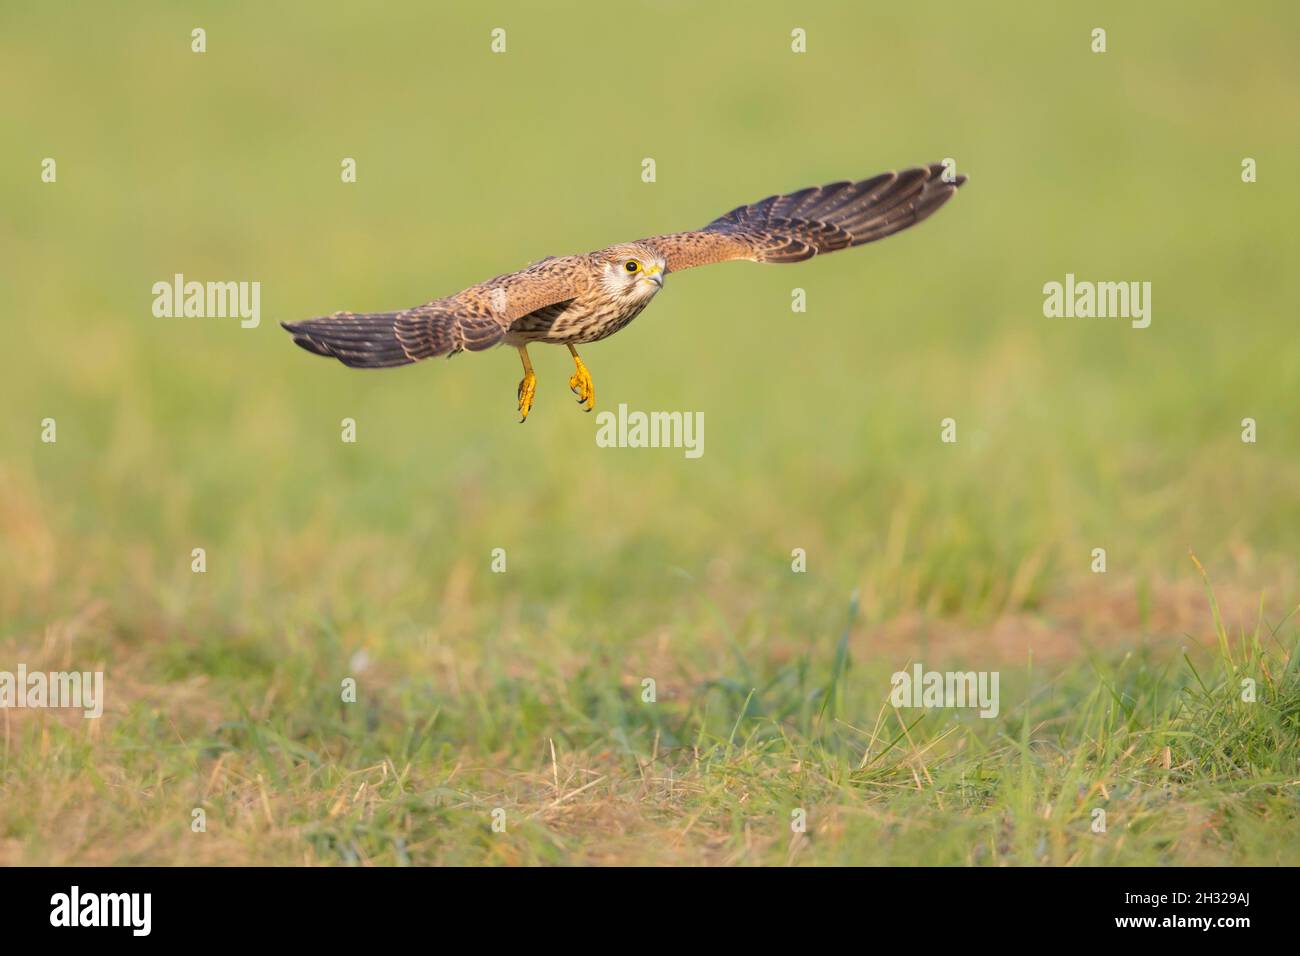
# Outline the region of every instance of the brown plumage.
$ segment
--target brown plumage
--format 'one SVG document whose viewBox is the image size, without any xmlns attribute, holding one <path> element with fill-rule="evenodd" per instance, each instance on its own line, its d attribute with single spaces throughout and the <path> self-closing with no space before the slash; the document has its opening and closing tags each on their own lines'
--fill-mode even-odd
<svg viewBox="0 0 1300 956">
<path fill-rule="evenodd" d="M 595 400 L 590 378 L 572 346 L 605 338 L 632 322 L 660 289 L 667 274 L 702 265 L 738 259 L 782 263 L 803 261 L 815 255 L 869 243 L 906 229 L 933 214 L 967 179 L 962 175 L 945 182 L 941 163 L 852 182 L 839 182 L 766 199 L 733 210 L 697 231 L 670 234 L 612 246 L 584 255 L 545 259 L 519 272 L 502 275 L 449 296 L 402 312 L 342 313 L 283 325 L 301 347 L 316 354 L 333 357 L 352 367 L 389 367 L 462 351 L 480 351 L 504 342 L 519 348 L 526 374 L 519 391 L 519 407 L 525 418 L 531 403 L 535 378 L 525 350 L 530 342 L 565 344 L 574 355 L 577 371 L 570 384 L 590 410 Z"/>
</svg>

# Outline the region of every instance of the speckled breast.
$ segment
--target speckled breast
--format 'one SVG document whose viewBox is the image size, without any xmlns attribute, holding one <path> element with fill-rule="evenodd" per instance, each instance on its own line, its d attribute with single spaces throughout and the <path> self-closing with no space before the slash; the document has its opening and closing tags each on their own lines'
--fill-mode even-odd
<svg viewBox="0 0 1300 956">
<path fill-rule="evenodd" d="M 543 341 L 564 344 L 574 344 L 598 341 L 622 329 L 634 319 L 648 305 L 648 299 L 625 306 L 620 303 L 603 302 L 593 305 L 575 300 L 541 309 L 520 318 L 511 325 L 511 337 L 517 336 L 529 341 Z"/>
</svg>

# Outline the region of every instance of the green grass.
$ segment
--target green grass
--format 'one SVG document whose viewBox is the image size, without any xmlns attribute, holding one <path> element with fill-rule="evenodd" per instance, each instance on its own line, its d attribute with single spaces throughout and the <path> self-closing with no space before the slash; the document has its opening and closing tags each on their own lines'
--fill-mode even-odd
<svg viewBox="0 0 1300 956">
<path fill-rule="evenodd" d="M 276 5 L 27 6 L 0 11 L 0 80 L 20 95 L 0 102 L 0 329 L 0 668 L 105 670 L 108 702 L 97 722 L 60 712 L 0 711 L 0 863 L 1295 863 L 1298 853 L 1297 695 L 1300 352 L 1293 285 L 1300 129 L 1279 119 L 1300 96 L 1289 40 L 1300 23 L 1293 5 L 1095 4 L 877 9 L 848 3 L 600 8 L 565 3 L 315 9 Z M 735 265 L 679 274 L 633 326 L 584 352 L 602 408 L 703 411 L 706 453 L 602 449 L 567 391 L 568 354 L 534 348 L 540 390 L 528 423 L 514 423 L 518 359 L 508 350 L 366 375 L 297 351 L 275 322 L 332 311 L 409 306 L 536 259 L 701 224 L 734 206 L 780 190 L 949 157 L 972 181 L 933 221 L 881 244 L 791 267 Z M 891 674 L 919 660 L 927 669 L 1000 672 L 999 717 L 888 707 Z M 1043 318 L 1041 287 L 1067 274 L 1153 283 L 1153 324 Z M 262 281 L 262 325 L 152 317 L 150 286 L 178 272 L 195 279 Z M 491 27 L 508 28 L 508 54 L 487 52 Z M 1088 53 L 1088 32 L 1108 28 L 1110 53 Z M 207 27 L 209 53 L 189 53 L 189 30 Z M 339 183 L 341 157 L 358 158 L 359 182 Z M 808 29 L 809 53 L 788 52 L 794 25 Z M 1241 157 L 1259 160 L 1259 182 L 1240 182 Z M 39 182 L 42 157 L 58 159 L 58 183 Z M 958 444 L 939 443 L 943 418 L 958 420 Z M 358 421 L 356 445 L 338 440 L 343 417 Z M 657 158 L 658 182 L 640 182 L 643 157 Z M 790 313 L 794 286 L 807 290 L 808 313 Z M 39 441 L 45 417 L 58 420 L 58 443 Z M 1244 417 L 1260 423 L 1257 443 L 1239 440 Z M 791 549 L 806 549 L 807 573 L 791 573 Z M 190 572 L 194 547 L 207 549 L 207 573 Z M 491 573 L 493 548 L 507 550 L 507 573 Z M 807 835 L 791 834 L 794 809 L 807 811 Z M 1216 587 L 1213 607 L 1190 549 Z"/>
<path fill-rule="evenodd" d="M 289 635 L 271 665 L 260 648 L 199 640 L 150 655 L 166 681 L 140 697 L 105 730 L 37 718 L 7 728 L 3 761 L 7 857 L 19 862 L 473 864 L 478 863 L 1181 864 L 1293 862 L 1300 848 L 1295 787 L 1300 776 L 1300 660 L 1296 639 L 1262 623 L 1250 633 L 1217 632 L 1218 647 L 1189 646 L 1176 661 L 1148 647 L 1050 670 L 1028 663 L 1001 667 L 1003 712 L 995 719 L 885 705 L 888 675 L 850 651 L 853 628 L 816 637 L 782 663 L 735 643 L 713 673 L 660 677 L 655 703 L 644 702 L 637 677 L 609 658 L 555 660 L 535 639 L 466 667 L 441 642 L 413 639 L 384 668 L 366 667 L 357 704 L 342 705 L 325 662 L 336 649 Z M 195 807 L 206 811 L 206 833 L 188 830 Z M 806 814 L 806 833 L 791 831 L 792 812 Z M 1253 702 L 1242 700 L 1246 677 L 1258 685 Z M 1105 811 L 1105 832 L 1091 829 L 1098 809 Z M 491 828 L 496 810 L 504 811 L 505 832 Z"/>
</svg>

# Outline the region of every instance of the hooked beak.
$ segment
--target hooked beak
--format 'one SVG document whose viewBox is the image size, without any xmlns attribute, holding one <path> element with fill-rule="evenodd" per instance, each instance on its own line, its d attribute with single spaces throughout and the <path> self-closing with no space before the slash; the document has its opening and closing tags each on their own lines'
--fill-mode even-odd
<svg viewBox="0 0 1300 956">
<path fill-rule="evenodd" d="M 660 289 L 663 284 L 663 273 L 661 267 L 657 265 L 646 266 L 642 273 L 641 279 L 652 284 Z"/>
</svg>

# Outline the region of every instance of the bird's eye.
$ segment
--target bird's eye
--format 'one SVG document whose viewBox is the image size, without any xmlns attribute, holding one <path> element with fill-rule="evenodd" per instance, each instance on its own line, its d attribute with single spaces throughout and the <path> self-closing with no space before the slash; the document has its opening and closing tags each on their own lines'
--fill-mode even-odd
<svg viewBox="0 0 1300 956">
<path fill-rule="evenodd" d="M 636 273 L 640 268 L 640 264 L 636 259 L 631 259 L 625 263 L 625 268 L 628 273 Z"/>
</svg>

